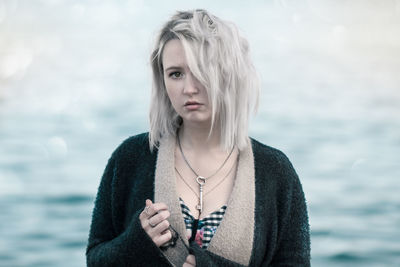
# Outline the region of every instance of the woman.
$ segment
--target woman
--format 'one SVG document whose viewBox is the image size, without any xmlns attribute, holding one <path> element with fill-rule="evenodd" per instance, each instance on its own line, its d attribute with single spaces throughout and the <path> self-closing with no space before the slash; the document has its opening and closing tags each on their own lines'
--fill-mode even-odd
<svg viewBox="0 0 400 267">
<path fill-rule="evenodd" d="M 304 196 L 300 182 L 290 162 L 282 152 L 262 144 L 248 137 L 248 118 L 258 101 L 258 80 L 250 59 L 246 40 L 240 36 L 235 26 L 216 17 L 204 10 L 179 12 L 166 23 L 159 33 L 151 60 L 153 75 L 153 87 L 150 117 L 150 132 L 129 138 L 123 142 L 112 155 L 107 165 L 97 194 L 86 255 L 88 266 L 310 266 L 310 251 L 308 217 Z"/>
</svg>

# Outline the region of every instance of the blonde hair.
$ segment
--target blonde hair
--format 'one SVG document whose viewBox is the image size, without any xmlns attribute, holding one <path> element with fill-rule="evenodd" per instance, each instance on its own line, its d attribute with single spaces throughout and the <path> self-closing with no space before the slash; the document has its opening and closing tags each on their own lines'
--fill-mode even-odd
<svg viewBox="0 0 400 267">
<path fill-rule="evenodd" d="M 231 149 L 236 145 L 240 151 L 248 145 L 248 124 L 250 113 L 257 110 L 260 84 L 258 77 L 249 55 L 249 48 L 247 40 L 241 36 L 236 26 L 232 23 L 224 21 L 204 10 L 193 10 L 189 11 L 179 11 L 163 26 L 157 37 L 155 47 L 151 55 L 151 63 L 153 78 L 153 82 L 150 109 L 150 128 L 149 139 L 151 149 L 155 148 L 163 135 L 175 135 L 183 120 L 175 111 L 168 97 L 164 82 L 162 55 L 166 43 L 173 39 L 179 39 L 183 46 L 190 70 L 193 74 L 206 89 L 212 109 L 212 116 L 210 134 L 217 124 L 219 126 L 221 145 L 227 150 Z"/>
</svg>

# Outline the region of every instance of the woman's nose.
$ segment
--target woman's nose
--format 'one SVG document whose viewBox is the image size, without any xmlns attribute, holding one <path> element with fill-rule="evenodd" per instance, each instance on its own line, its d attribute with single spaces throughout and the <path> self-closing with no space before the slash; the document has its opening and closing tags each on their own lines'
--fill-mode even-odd
<svg viewBox="0 0 400 267">
<path fill-rule="evenodd" d="M 184 88 L 183 92 L 186 94 L 194 94 L 198 93 L 199 89 L 198 87 L 199 83 L 199 81 L 195 78 L 193 74 L 190 73 L 186 75 L 185 79 Z"/>
</svg>

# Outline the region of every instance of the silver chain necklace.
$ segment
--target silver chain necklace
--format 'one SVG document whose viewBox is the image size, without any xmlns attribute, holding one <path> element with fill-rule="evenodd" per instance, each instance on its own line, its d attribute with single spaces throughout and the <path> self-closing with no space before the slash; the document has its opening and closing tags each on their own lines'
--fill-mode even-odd
<svg viewBox="0 0 400 267">
<path fill-rule="evenodd" d="M 220 167 L 211 175 L 207 177 L 204 177 L 200 175 L 193 169 L 188 161 L 185 156 L 183 152 L 179 136 L 179 133 L 177 133 L 177 138 L 180 151 L 184 160 L 187 165 L 196 176 L 196 182 L 198 183 L 199 187 L 199 202 L 197 206 L 196 204 L 196 209 L 199 210 L 200 215 L 203 209 L 203 187 L 208 179 L 212 177 L 218 173 L 221 170 L 228 160 L 233 152 L 234 148 L 234 146 L 227 157 Z"/>
</svg>

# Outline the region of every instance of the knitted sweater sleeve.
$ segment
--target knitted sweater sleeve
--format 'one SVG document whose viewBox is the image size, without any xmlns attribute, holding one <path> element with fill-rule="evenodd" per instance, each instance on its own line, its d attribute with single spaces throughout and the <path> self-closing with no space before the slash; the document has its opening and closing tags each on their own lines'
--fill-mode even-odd
<svg viewBox="0 0 400 267">
<path fill-rule="evenodd" d="M 156 264 L 158 266 L 168 266 L 169 264 L 159 249 L 152 241 L 145 232 L 141 226 L 139 218 L 140 210 L 135 213 L 132 217 L 131 224 L 123 231 L 119 233 L 116 231 L 114 226 L 112 205 L 113 197 L 113 192 L 112 188 L 114 172 L 114 160 L 112 156 L 107 165 L 100 184 L 96 198 L 92 217 L 92 221 L 90 229 L 88 245 L 86 251 L 87 266 L 132 266 L 135 264 L 149 266 Z"/>
<path fill-rule="evenodd" d="M 290 161 L 283 155 L 281 164 L 282 176 L 285 183 L 284 189 L 282 189 L 277 200 L 278 201 L 279 213 L 278 224 L 280 229 L 278 235 L 277 250 L 271 262 L 271 266 L 310 266 L 310 238 L 308 216 L 306 202 L 301 183 Z"/>
</svg>

